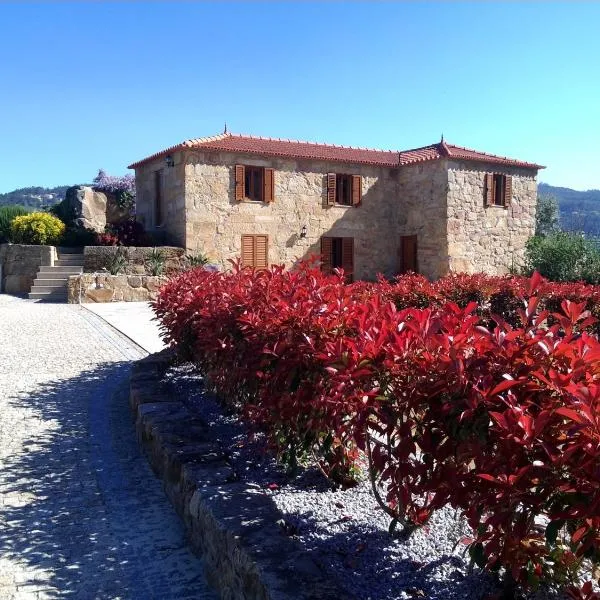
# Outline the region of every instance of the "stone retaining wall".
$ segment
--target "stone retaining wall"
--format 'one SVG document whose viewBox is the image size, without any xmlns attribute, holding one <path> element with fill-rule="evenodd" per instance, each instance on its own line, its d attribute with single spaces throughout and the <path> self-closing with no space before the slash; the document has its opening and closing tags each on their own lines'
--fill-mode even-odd
<svg viewBox="0 0 600 600">
<path fill-rule="evenodd" d="M 149 255 L 154 249 L 153 247 L 137 247 L 95 246 L 86 246 L 84 249 L 84 272 L 89 273 L 99 272 L 105 269 L 108 270 L 108 265 L 118 251 L 125 256 L 127 263 L 125 270 L 125 274 L 136 274 L 141 275 L 147 272 L 145 264 Z M 167 246 L 162 246 L 157 248 L 166 256 L 165 273 L 168 274 L 179 272 L 183 267 L 185 250 L 182 248 Z"/>
<path fill-rule="evenodd" d="M 117 301 L 149 301 L 155 299 L 160 288 L 166 281 L 166 277 L 139 275 L 114 275 L 85 273 L 81 275 L 70 276 L 68 282 L 68 303 L 101 303 Z"/>
<path fill-rule="evenodd" d="M 11 294 L 25 294 L 29 293 L 40 266 L 52 266 L 56 257 L 56 249 L 52 246 L 13 244 L 0 244 L 0 292 Z"/>
<path fill-rule="evenodd" d="M 233 600 L 354 600 L 346 593 L 341 593 L 297 542 L 282 535 L 278 522 L 281 516 L 271 499 L 258 488 L 248 486 L 239 478 L 231 461 L 211 432 L 206 423 L 189 411 L 168 386 L 163 376 L 173 359 L 168 350 L 150 356 L 133 365 L 130 383 L 130 403 L 136 423 L 137 437 L 156 475 L 162 479 L 165 491 L 188 529 L 191 544 L 204 561 L 208 582 L 217 589 L 221 598 Z"/>
</svg>

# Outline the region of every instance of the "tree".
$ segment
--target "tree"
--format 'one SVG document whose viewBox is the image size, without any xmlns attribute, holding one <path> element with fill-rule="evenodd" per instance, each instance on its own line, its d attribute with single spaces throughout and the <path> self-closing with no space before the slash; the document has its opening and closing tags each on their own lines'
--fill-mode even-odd
<svg viewBox="0 0 600 600">
<path fill-rule="evenodd" d="M 537 202 L 535 236 L 545 236 L 560 232 L 559 206 L 557 198 L 552 195 L 538 192 Z"/>
</svg>

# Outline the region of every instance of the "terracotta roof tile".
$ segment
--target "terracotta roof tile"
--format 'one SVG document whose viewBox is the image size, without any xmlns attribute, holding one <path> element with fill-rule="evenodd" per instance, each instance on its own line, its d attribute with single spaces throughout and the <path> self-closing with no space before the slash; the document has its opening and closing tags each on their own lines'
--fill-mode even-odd
<svg viewBox="0 0 600 600">
<path fill-rule="evenodd" d="M 128 167 L 134 169 L 150 161 L 177 151 L 187 149 L 200 149 L 204 151 L 215 151 L 253 154 L 297 159 L 320 160 L 389 167 L 395 167 L 444 158 L 462 159 L 535 169 L 544 168 L 539 165 L 506 158 L 448 144 L 444 142 L 406 151 L 388 151 L 291 140 L 260 137 L 228 133 L 225 133 L 211 137 L 190 139 L 161 151 L 132 164 Z"/>
</svg>

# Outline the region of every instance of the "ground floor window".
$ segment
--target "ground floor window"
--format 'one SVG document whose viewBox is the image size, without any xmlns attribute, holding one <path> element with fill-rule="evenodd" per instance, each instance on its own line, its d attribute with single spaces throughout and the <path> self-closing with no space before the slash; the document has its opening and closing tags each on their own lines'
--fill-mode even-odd
<svg viewBox="0 0 600 600">
<path fill-rule="evenodd" d="M 354 239 L 351 237 L 327 237 L 325 236 L 321 238 L 321 270 L 325 273 L 332 273 L 334 268 L 340 268 L 344 270 L 348 283 L 354 280 Z"/>
<path fill-rule="evenodd" d="M 241 257 L 242 267 L 249 267 L 263 269 L 268 267 L 268 235 L 244 234 L 241 239 Z"/>
</svg>

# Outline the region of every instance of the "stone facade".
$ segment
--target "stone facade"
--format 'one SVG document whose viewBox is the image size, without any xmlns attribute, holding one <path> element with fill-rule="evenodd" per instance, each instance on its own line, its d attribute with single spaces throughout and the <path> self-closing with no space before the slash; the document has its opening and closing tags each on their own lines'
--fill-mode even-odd
<svg viewBox="0 0 600 600">
<path fill-rule="evenodd" d="M 86 246 L 84 249 L 84 272 L 89 273 L 94 273 L 108 270 L 109 263 L 118 252 L 122 253 L 127 262 L 124 272 L 127 274 L 134 274 L 143 275 L 147 273 L 146 260 L 154 248 L 150 247 L 126 247 L 104 246 Z M 184 249 L 176 247 L 161 247 L 159 249 L 165 257 L 165 274 L 177 273 L 183 269 L 185 257 L 184 256 Z"/>
<path fill-rule="evenodd" d="M 40 266 L 52 266 L 56 257 L 56 248 L 51 246 L 12 244 L 0 244 L 0 292 L 11 294 L 26 294 L 30 291 Z"/>
<path fill-rule="evenodd" d="M 504 167 L 501 172 L 512 176 L 512 200 L 509 206 L 484 206 L 484 175 L 492 169 L 481 164 L 449 161 L 447 165 L 448 181 L 448 250 L 450 270 L 469 273 L 482 272 L 502 274 L 513 268 L 523 265 L 525 245 L 528 239 L 534 234 L 537 193 L 536 173 L 528 170 Z"/>
<path fill-rule="evenodd" d="M 452 159 L 433 160 L 397 167 L 384 167 L 317 160 L 262 157 L 258 155 L 190 149 L 172 153 L 174 166 L 168 168 L 160 157 L 136 167 L 137 216 L 151 231 L 153 226 L 155 171 L 163 172 L 162 201 L 163 224 L 158 229 L 189 252 L 201 251 L 224 270 L 241 255 L 242 234 L 268 234 L 268 263 L 292 266 L 299 260 L 320 254 L 320 237 L 352 237 L 354 241 L 354 275 L 356 279 L 374 279 L 379 272 L 389 277 L 399 273 L 401 265 L 401 236 L 417 236 L 417 262 L 419 271 L 433 280 L 451 271 L 506 273 L 522 259 L 526 240 L 534 231 L 537 169 Z M 274 202 L 235 201 L 235 164 L 274 168 Z M 362 200 L 359 206 L 326 206 L 326 177 L 329 172 L 361 175 Z M 485 207 L 484 184 L 486 172 L 512 175 L 513 198 L 510 207 Z M 306 237 L 299 235 L 305 227 Z"/>
<path fill-rule="evenodd" d="M 70 276 L 68 282 L 68 294 L 67 299 L 68 303 L 101 303 L 117 301 L 125 301 L 130 302 L 154 300 L 161 286 L 167 281 L 166 277 L 139 275 L 98 275 L 90 273 L 85 273 L 80 275 Z"/>
</svg>

